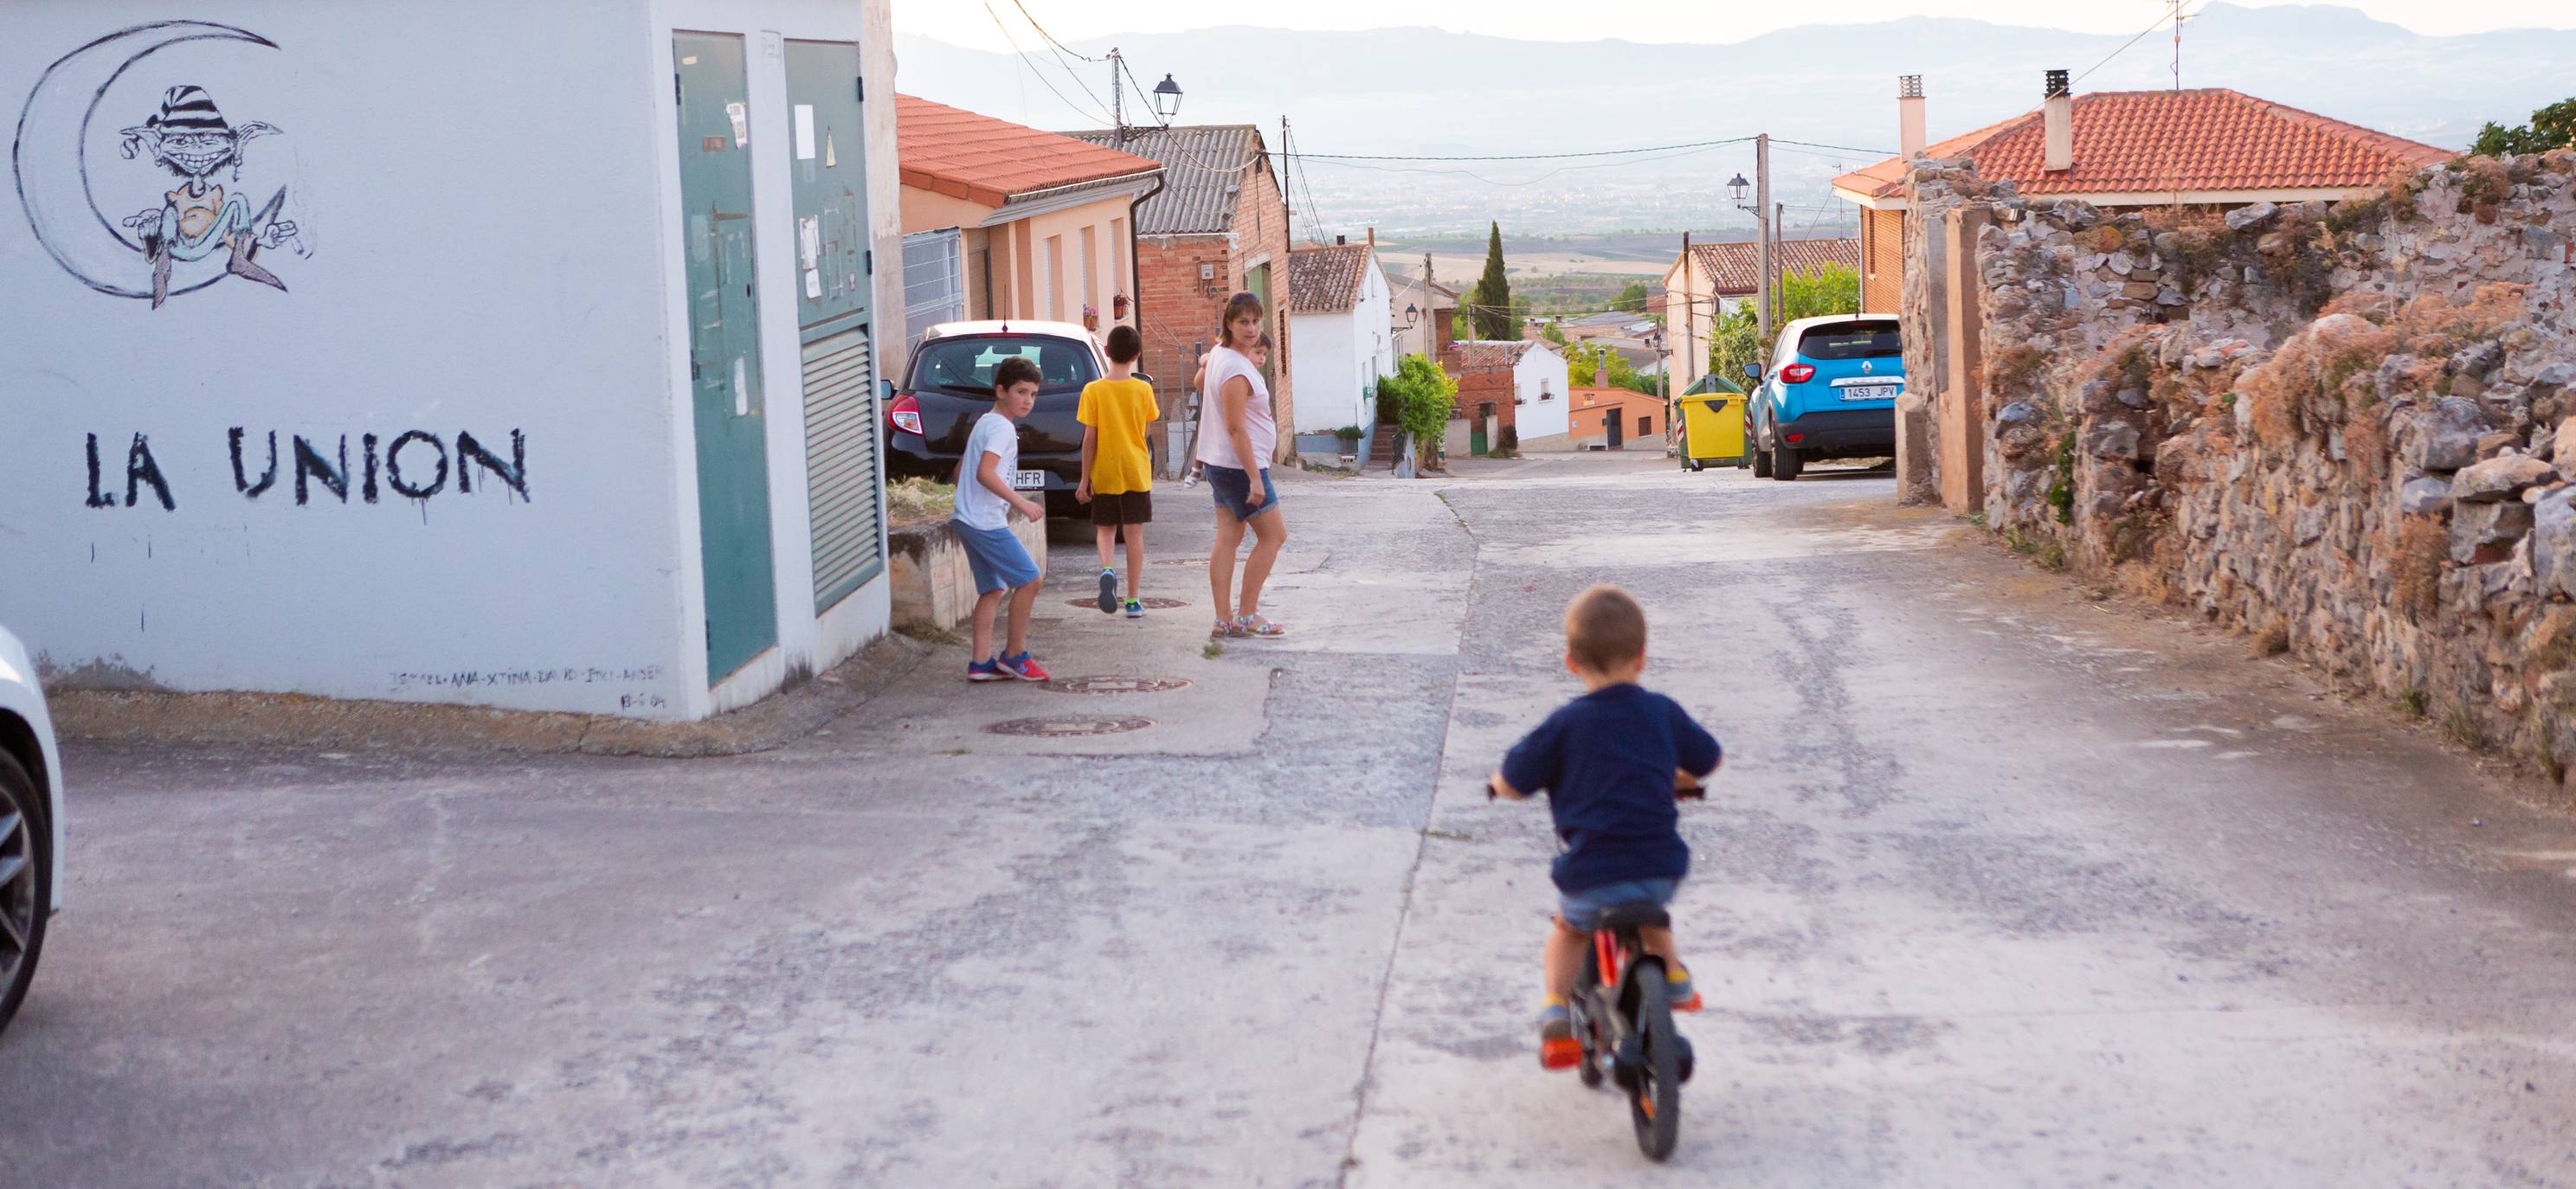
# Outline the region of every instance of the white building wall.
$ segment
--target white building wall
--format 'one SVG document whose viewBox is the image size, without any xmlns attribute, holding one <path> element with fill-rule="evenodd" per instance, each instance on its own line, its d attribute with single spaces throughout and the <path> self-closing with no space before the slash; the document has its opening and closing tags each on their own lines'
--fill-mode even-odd
<svg viewBox="0 0 2576 1189">
<path fill-rule="evenodd" d="M 774 689 L 793 663 L 821 663 L 883 628 L 882 579 L 818 623 L 812 607 L 781 70 L 758 33 L 856 42 L 885 58 L 884 0 L 573 0 L 549 4 L 455 0 L 428 14 L 413 4 L 206 0 L 184 15 L 246 33 L 172 26 L 166 5 L 103 0 L 77 5 L 10 4 L 0 45 L 0 113 L 20 116 L 17 192 L 0 191 L 0 413 L 12 462 L 0 489 L 0 612 L 61 686 L 274 691 L 688 718 Z M 751 121 L 781 646 L 716 692 L 706 687 L 670 53 L 672 28 L 750 33 Z M 216 181 L 256 209 L 281 188 L 294 237 L 256 256 L 283 291 L 205 263 L 176 263 L 166 304 L 98 292 L 75 272 L 127 291 L 149 290 L 151 264 L 107 224 L 158 203 L 178 179 L 118 149 L 177 86 L 202 87 L 234 130 L 270 125 Z M 890 103 L 877 103 L 869 137 L 875 222 L 896 219 Z M 524 450 L 524 489 L 479 465 L 464 492 L 461 434 L 508 462 Z M 346 496 L 296 466 L 298 435 L 335 466 L 346 437 Z M 278 435 L 276 480 L 253 497 L 236 482 L 229 443 L 238 428 L 250 486 L 267 470 L 267 434 Z M 891 267 L 877 272 L 880 310 L 901 311 Z M 405 498 L 383 456 L 404 440 Z M 87 471 L 93 435 L 99 464 L 95 499 Z"/>
<path fill-rule="evenodd" d="M 1516 425 L 1519 438 L 1524 444 L 1539 438 L 1562 436 L 1569 432 L 1571 399 L 1566 360 L 1546 345 L 1538 344 L 1525 351 L 1514 369 L 1514 385 L 1517 400 Z"/>
<path fill-rule="evenodd" d="M 1301 377 L 1296 404 L 1296 433 L 1325 433 L 1350 425 L 1369 426 L 1375 417 L 1370 398 L 1376 379 L 1395 374 L 1398 352 L 1390 324 L 1392 292 L 1374 256 L 1364 272 L 1361 294 L 1351 310 L 1329 313 L 1292 313 L 1290 350 L 1293 373 Z"/>
<path fill-rule="evenodd" d="M 1294 405 L 1295 432 L 1322 433 L 1361 422 L 1355 367 L 1359 354 L 1360 327 L 1351 311 L 1331 313 L 1291 313 L 1289 350 L 1292 373 L 1302 378 Z"/>
</svg>

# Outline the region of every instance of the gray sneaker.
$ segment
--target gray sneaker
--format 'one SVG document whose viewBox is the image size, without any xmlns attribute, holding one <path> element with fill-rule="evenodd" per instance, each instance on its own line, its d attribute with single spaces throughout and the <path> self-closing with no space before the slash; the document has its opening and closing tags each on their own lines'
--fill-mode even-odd
<svg viewBox="0 0 2576 1189">
<path fill-rule="evenodd" d="M 1100 575 L 1097 605 L 1102 613 L 1115 613 L 1118 609 L 1118 600 L 1117 593 L 1118 583 L 1117 574 L 1114 569 L 1104 568 Z"/>
</svg>

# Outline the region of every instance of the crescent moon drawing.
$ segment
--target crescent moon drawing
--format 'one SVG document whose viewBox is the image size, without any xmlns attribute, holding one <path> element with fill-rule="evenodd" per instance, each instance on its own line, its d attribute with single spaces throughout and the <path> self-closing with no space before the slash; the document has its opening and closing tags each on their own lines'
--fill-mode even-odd
<svg viewBox="0 0 2576 1189">
<path fill-rule="evenodd" d="M 119 78 L 146 57 L 171 46 L 193 41 L 230 40 L 277 50 L 270 40 L 239 28 L 199 21 L 168 21 L 129 28 L 88 43 L 51 64 L 38 79 L 21 113 L 12 149 L 12 171 L 19 198 L 34 237 L 58 264 L 95 291 L 120 297 L 156 299 L 155 263 L 144 245 L 98 208 L 88 178 L 90 131 L 102 99 Z M 218 254 L 192 260 L 174 260 L 161 257 L 160 295 L 203 289 L 228 275 L 227 261 Z"/>
</svg>

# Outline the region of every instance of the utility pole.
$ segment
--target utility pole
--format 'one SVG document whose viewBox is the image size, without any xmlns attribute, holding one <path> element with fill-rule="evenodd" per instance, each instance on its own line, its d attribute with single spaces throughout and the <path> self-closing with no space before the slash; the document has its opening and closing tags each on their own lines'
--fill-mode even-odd
<svg viewBox="0 0 2576 1189">
<path fill-rule="evenodd" d="M 1765 133 L 1756 136 L 1756 211 L 1760 234 L 1757 300 L 1757 335 L 1766 350 L 1766 357 L 1759 361 L 1767 368 L 1767 347 L 1772 337 L 1775 262 L 1773 250 L 1773 209 L 1769 163 L 1769 135 Z"/>
<path fill-rule="evenodd" d="M 1422 355 L 1436 366 L 1438 362 L 1436 303 L 1434 296 L 1432 274 L 1432 254 L 1426 250 L 1423 263 L 1423 325 L 1425 332 Z"/>
<path fill-rule="evenodd" d="M 1283 222 L 1287 228 L 1287 242 L 1291 251 L 1295 249 L 1293 201 L 1287 201 L 1294 193 L 1288 182 L 1287 169 L 1293 167 L 1292 149 L 1290 139 L 1290 120 L 1283 114 L 1281 121 L 1281 155 L 1282 167 L 1278 173 L 1283 196 Z M 1286 261 L 1282 261 L 1274 273 L 1274 277 L 1285 278 Z"/>
<path fill-rule="evenodd" d="M 1112 75 L 1111 83 L 1113 126 L 1113 148 L 1123 149 L 1126 133 L 1123 111 L 1123 59 L 1118 48 L 1114 47 L 1107 53 L 1107 60 Z"/>
</svg>

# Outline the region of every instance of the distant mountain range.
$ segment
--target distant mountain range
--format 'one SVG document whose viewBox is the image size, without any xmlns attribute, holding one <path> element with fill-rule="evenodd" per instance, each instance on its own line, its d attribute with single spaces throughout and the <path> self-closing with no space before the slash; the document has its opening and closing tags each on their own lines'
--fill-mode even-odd
<svg viewBox="0 0 2576 1189">
<path fill-rule="evenodd" d="M 1116 44 L 1147 89 L 1168 72 L 1185 91 L 1180 123 L 1257 123 L 1277 149 L 1280 117 L 1292 120 L 1298 149 L 1316 153 L 1441 155 L 1563 152 L 1705 141 L 1760 133 L 1842 149 L 1781 145 L 1773 163 L 1783 199 L 1827 219 L 1826 180 L 1895 150 L 1896 75 L 1923 74 L 1934 141 L 2026 111 L 2039 101 L 2045 69 L 2079 71 L 2078 91 L 2171 87 L 2173 39 L 2163 28 L 2132 39 L 1934 17 L 1869 24 L 1800 26 L 1725 45 L 1656 45 L 1624 41 L 1532 42 L 1414 28 L 1320 33 L 1233 27 L 1091 39 L 1073 47 L 1094 55 Z M 2444 147 L 2463 147 L 2485 120 L 2523 121 L 2531 110 L 2576 93 L 2576 31 L 2525 30 L 2426 37 L 2344 7 L 2210 5 L 2183 26 L 2182 85 L 2222 86 Z M 1731 147 L 1541 177 L 1557 166 L 1526 163 L 1315 162 L 1305 180 L 1336 222 L 1420 230 L 1481 225 L 1478 208 L 1509 212 L 1521 233 L 1740 224 L 1713 181 L 1750 166 L 1750 148 Z M 1106 66 L 1058 59 L 1021 34 L 1032 62 L 898 34 L 899 88 L 935 100 L 1051 129 L 1105 125 Z M 1622 224 L 1618 209 L 1680 187 L 1689 201 L 1653 204 Z M 1130 121 L 1144 102 L 1129 91 Z"/>
</svg>

